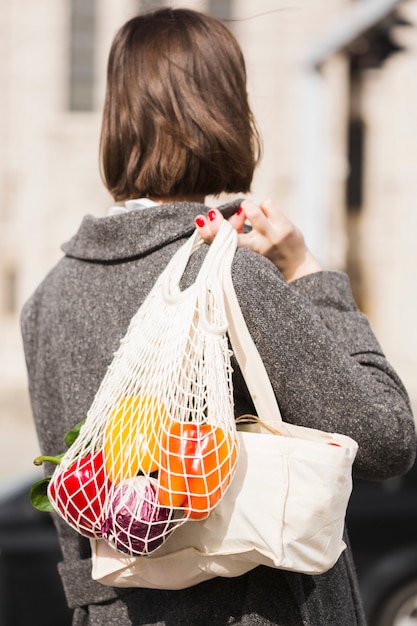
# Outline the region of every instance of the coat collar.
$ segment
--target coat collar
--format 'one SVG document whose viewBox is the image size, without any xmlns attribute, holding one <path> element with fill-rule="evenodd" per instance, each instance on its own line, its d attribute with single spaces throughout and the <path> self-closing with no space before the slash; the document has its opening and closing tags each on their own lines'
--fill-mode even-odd
<svg viewBox="0 0 417 626">
<path fill-rule="evenodd" d="M 67 256 L 89 261 L 118 261 L 143 256 L 156 249 L 182 238 L 191 236 L 195 228 L 194 217 L 200 213 L 206 213 L 208 208 L 200 203 L 178 203 L 166 204 L 118 215 L 97 218 L 91 215 L 85 215 L 78 231 L 67 243 L 63 244 L 62 249 Z"/>
<path fill-rule="evenodd" d="M 76 235 L 61 247 L 67 256 L 88 261 L 109 262 L 130 259 L 146 255 L 161 247 L 183 238 L 190 237 L 195 228 L 194 219 L 199 213 L 206 214 L 209 208 L 203 204 L 192 202 L 180 202 L 165 204 L 113 216 L 97 218 L 88 214 L 84 218 Z M 226 217 L 239 207 L 242 200 L 238 199 L 223 205 L 220 209 Z"/>
</svg>

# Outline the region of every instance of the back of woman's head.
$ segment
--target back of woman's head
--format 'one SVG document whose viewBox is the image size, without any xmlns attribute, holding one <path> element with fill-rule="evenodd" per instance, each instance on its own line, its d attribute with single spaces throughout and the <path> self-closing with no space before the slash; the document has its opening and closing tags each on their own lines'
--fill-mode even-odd
<svg viewBox="0 0 417 626">
<path fill-rule="evenodd" d="M 130 20 L 117 33 L 110 52 L 101 140 L 101 162 L 103 179 L 112 196 L 118 201 L 140 196 L 171 198 L 195 195 L 216 195 L 222 192 L 245 192 L 249 190 L 260 149 L 259 139 L 247 98 L 245 65 L 239 45 L 229 30 L 215 18 L 187 9 L 162 9 Z"/>
</svg>

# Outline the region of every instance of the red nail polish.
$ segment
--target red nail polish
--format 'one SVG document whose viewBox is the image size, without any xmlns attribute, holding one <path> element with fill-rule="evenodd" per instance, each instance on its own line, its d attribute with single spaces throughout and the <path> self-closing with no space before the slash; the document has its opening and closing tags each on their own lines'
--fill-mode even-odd
<svg viewBox="0 0 417 626">
<path fill-rule="evenodd" d="M 195 220 L 196 225 L 199 227 L 204 227 L 205 223 L 203 219 L 199 217 L 198 216 Z"/>
<path fill-rule="evenodd" d="M 238 207 L 240 208 L 236 211 L 236 215 L 240 215 L 241 214 L 243 210 L 242 207 Z"/>
<path fill-rule="evenodd" d="M 216 212 L 214 210 L 210 210 L 208 213 L 208 217 L 210 221 L 212 221 L 216 219 Z"/>
</svg>

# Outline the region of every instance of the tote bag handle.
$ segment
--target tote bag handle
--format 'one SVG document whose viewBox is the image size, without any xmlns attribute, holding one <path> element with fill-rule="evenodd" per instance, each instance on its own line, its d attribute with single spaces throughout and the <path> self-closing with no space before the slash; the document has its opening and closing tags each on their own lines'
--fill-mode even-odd
<svg viewBox="0 0 417 626">
<path fill-rule="evenodd" d="M 258 416 L 261 421 L 277 430 L 282 434 L 287 436 L 291 435 L 282 418 L 276 397 L 261 357 L 246 325 L 235 291 L 231 274 L 231 267 L 237 244 L 237 233 L 228 222 L 224 220 L 217 236 L 224 230 L 227 234 L 224 253 L 221 257 L 220 268 L 225 300 L 225 305 L 228 322 L 228 333 L 235 356 L 253 401 Z"/>
</svg>

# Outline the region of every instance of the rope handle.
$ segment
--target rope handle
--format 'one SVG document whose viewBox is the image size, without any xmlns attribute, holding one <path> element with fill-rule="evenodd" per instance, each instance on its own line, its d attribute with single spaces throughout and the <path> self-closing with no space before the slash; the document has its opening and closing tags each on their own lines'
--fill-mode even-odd
<svg viewBox="0 0 417 626">
<path fill-rule="evenodd" d="M 160 277 L 163 296 L 167 303 L 176 304 L 186 298 L 195 296 L 197 291 L 199 321 L 206 331 L 217 334 L 223 334 L 227 331 L 228 327 L 221 276 L 222 272 L 222 260 L 231 244 L 236 250 L 237 240 L 237 234 L 234 230 L 232 234 L 228 229 L 220 228 L 208 250 L 193 284 L 184 290 L 180 290 L 180 282 L 192 254 L 201 247 L 204 242 L 196 230 L 186 243 L 175 253 Z M 213 297 L 219 312 L 217 323 L 213 323 L 210 318 L 210 308 L 209 301 Z M 235 239 L 234 244 L 230 239 Z"/>
<path fill-rule="evenodd" d="M 199 307 L 202 322 L 210 332 L 228 332 L 233 351 L 241 370 L 261 423 L 266 424 L 273 423 L 279 425 L 278 432 L 283 435 L 292 436 L 282 419 L 277 400 L 261 357 L 255 345 L 248 329 L 238 302 L 231 275 L 231 266 L 237 246 L 238 235 L 228 221 L 224 220 L 209 249 L 194 283 L 184 291 L 180 290 L 179 284 L 191 255 L 202 245 L 203 241 L 196 230 L 189 240 L 179 249 L 168 264 L 161 277 L 163 282 L 163 294 L 167 301 L 174 303 L 187 296 L 194 290 L 198 289 Z M 210 289 L 216 292 L 217 302 L 225 310 L 225 326 L 213 326 L 207 318 L 207 294 Z"/>
</svg>

